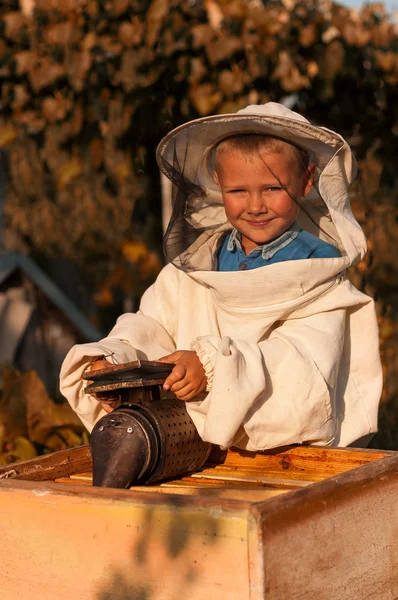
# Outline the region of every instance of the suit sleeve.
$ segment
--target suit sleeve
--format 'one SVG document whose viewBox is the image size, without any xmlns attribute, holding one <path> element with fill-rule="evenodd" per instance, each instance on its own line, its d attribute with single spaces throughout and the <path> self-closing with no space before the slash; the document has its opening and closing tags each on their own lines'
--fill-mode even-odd
<svg viewBox="0 0 398 600">
<path fill-rule="evenodd" d="M 305 442 L 326 445 L 332 444 L 335 434 L 334 397 L 343 345 L 345 328 L 345 308 L 298 319 L 287 320 L 273 330 L 269 338 L 256 344 L 213 336 L 198 337 L 193 345 L 212 383 L 210 392 L 202 402 L 188 403 L 188 409 L 203 439 L 226 448 L 235 445 L 251 450 L 260 450 L 286 445 Z"/>
<path fill-rule="evenodd" d="M 60 390 L 90 432 L 98 419 L 102 417 L 105 413 L 98 401 L 89 394 L 85 394 L 84 389 L 87 384 L 82 378 L 85 371 L 95 358 L 103 356 L 115 364 L 121 364 L 139 359 L 155 360 L 175 351 L 174 334 L 176 326 L 175 317 L 177 312 L 179 273 L 175 267 L 169 265 L 163 269 L 155 283 L 145 293 L 142 298 L 139 311 L 135 313 L 126 313 L 121 316 L 108 336 L 98 342 L 76 345 L 69 351 L 62 365 L 60 376 Z"/>
</svg>

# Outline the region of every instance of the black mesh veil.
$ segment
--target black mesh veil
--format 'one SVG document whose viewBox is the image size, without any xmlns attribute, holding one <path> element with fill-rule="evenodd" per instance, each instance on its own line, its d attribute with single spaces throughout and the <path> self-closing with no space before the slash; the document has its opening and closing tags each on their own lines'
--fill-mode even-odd
<svg viewBox="0 0 398 600">
<path fill-rule="evenodd" d="M 159 167 L 172 183 L 172 214 L 164 238 L 164 250 L 167 260 L 186 272 L 216 269 L 217 250 L 225 236 L 232 228 L 226 217 L 221 193 L 214 179 L 214 152 L 218 144 L 227 137 L 264 135 L 288 142 L 295 147 L 303 170 L 315 165 L 312 169 L 312 190 L 307 198 L 293 198 L 300 208 L 297 221 L 301 228 L 338 247 L 344 254 L 344 249 L 330 213 L 327 198 L 322 197 L 320 182 L 324 168 L 339 149 L 344 141 L 336 134 L 311 125 L 305 120 L 293 124 L 290 119 L 274 117 L 270 119 L 260 118 L 256 115 L 241 117 L 241 113 L 199 119 L 175 129 L 160 142 L 157 153 Z"/>
<path fill-rule="evenodd" d="M 201 239 L 204 243 L 220 230 L 220 226 L 228 223 L 225 215 L 221 196 L 218 198 L 197 181 L 190 179 L 185 173 L 186 161 L 178 157 L 177 152 L 174 152 L 172 165 L 161 157 L 161 169 L 172 182 L 172 211 L 171 218 L 164 236 L 164 252 L 167 259 L 178 267 L 188 272 L 196 269 L 190 261 L 198 247 L 197 240 Z M 187 154 L 191 150 L 187 147 Z"/>
</svg>

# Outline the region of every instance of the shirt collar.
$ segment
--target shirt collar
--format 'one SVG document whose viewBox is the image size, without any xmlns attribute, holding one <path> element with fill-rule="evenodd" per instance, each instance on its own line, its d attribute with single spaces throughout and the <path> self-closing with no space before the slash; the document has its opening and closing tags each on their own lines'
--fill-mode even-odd
<svg viewBox="0 0 398 600">
<path fill-rule="evenodd" d="M 278 251 L 291 243 L 298 235 L 301 229 L 295 221 L 282 235 L 268 243 L 257 247 L 250 252 L 250 254 L 260 252 L 264 260 L 270 260 Z M 230 252 L 237 250 L 243 251 L 241 240 L 241 234 L 238 230 L 234 228 L 229 237 L 227 248 Z"/>
</svg>

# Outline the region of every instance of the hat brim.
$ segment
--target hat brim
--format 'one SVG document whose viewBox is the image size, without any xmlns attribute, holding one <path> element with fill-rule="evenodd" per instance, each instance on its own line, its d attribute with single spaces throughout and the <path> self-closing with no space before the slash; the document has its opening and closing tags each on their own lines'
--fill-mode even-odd
<svg viewBox="0 0 398 600">
<path fill-rule="evenodd" d="M 180 170 L 206 187 L 213 187 L 214 182 L 208 168 L 210 155 L 214 147 L 222 140 L 231 136 L 243 133 L 255 133 L 277 137 L 307 150 L 314 157 L 317 167 L 321 171 L 333 157 L 346 143 L 342 137 L 337 133 L 322 127 L 311 125 L 309 122 L 285 117 L 234 113 L 236 114 L 214 115 L 194 120 L 180 126 L 173 130 L 163 138 L 157 149 L 156 155 L 160 169 L 168 176 L 166 165 L 175 165 L 176 161 Z"/>
</svg>

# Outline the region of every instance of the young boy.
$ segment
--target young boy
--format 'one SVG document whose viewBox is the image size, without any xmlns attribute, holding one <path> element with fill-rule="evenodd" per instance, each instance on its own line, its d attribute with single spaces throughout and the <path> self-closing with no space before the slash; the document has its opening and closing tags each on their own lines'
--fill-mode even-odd
<svg viewBox="0 0 398 600">
<path fill-rule="evenodd" d="M 300 229 L 296 223 L 300 207 L 300 200 L 308 195 L 311 190 L 314 165 L 310 165 L 308 153 L 278 139 L 260 134 L 244 134 L 227 138 L 217 145 L 214 151 L 214 178 L 221 191 L 226 216 L 233 229 L 225 238 L 218 253 L 217 271 L 233 271 L 251 269 L 279 262 L 309 258 L 330 258 L 342 256 L 337 248 Z M 180 352 L 159 360 L 166 362 L 177 362 L 176 367 L 165 383 L 164 389 L 170 389 L 180 400 L 189 401 L 206 387 L 203 370 L 198 367 L 193 372 L 193 364 L 197 363 L 197 355 L 193 352 Z"/>
<path fill-rule="evenodd" d="M 114 406 L 115 398 L 98 399 L 84 394 L 81 376 L 85 368 L 102 368 L 105 361 L 122 363 L 142 357 L 176 364 L 163 387 L 184 401 L 202 439 L 227 447 L 233 444 L 251 451 L 302 442 L 345 446 L 375 432 L 381 380 L 375 313 L 371 299 L 354 289 L 346 279 L 344 270 L 363 256 L 366 248 L 364 236 L 353 216 L 348 201 L 348 186 L 355 174 L 355 164 L 346 142 L 336 133 L 312 125 L 302 117 L 275 103 L 245 109 L 236 114 L 209 117 L 188 123 L 171 132 L 158 147 L 158 161 L 163 171 L 174 181 L 176 191 L 172 217 L 164 245 L 169 262 L 154 285 L 144 294 L 139 313 L 122 315 L 108 337 L 98 343 L 74 347 L 65 360 L 61 375 L 61 389 L 88 428 Z M 341 250 L 320 238 L 333 239 Z"/>
</svg>

